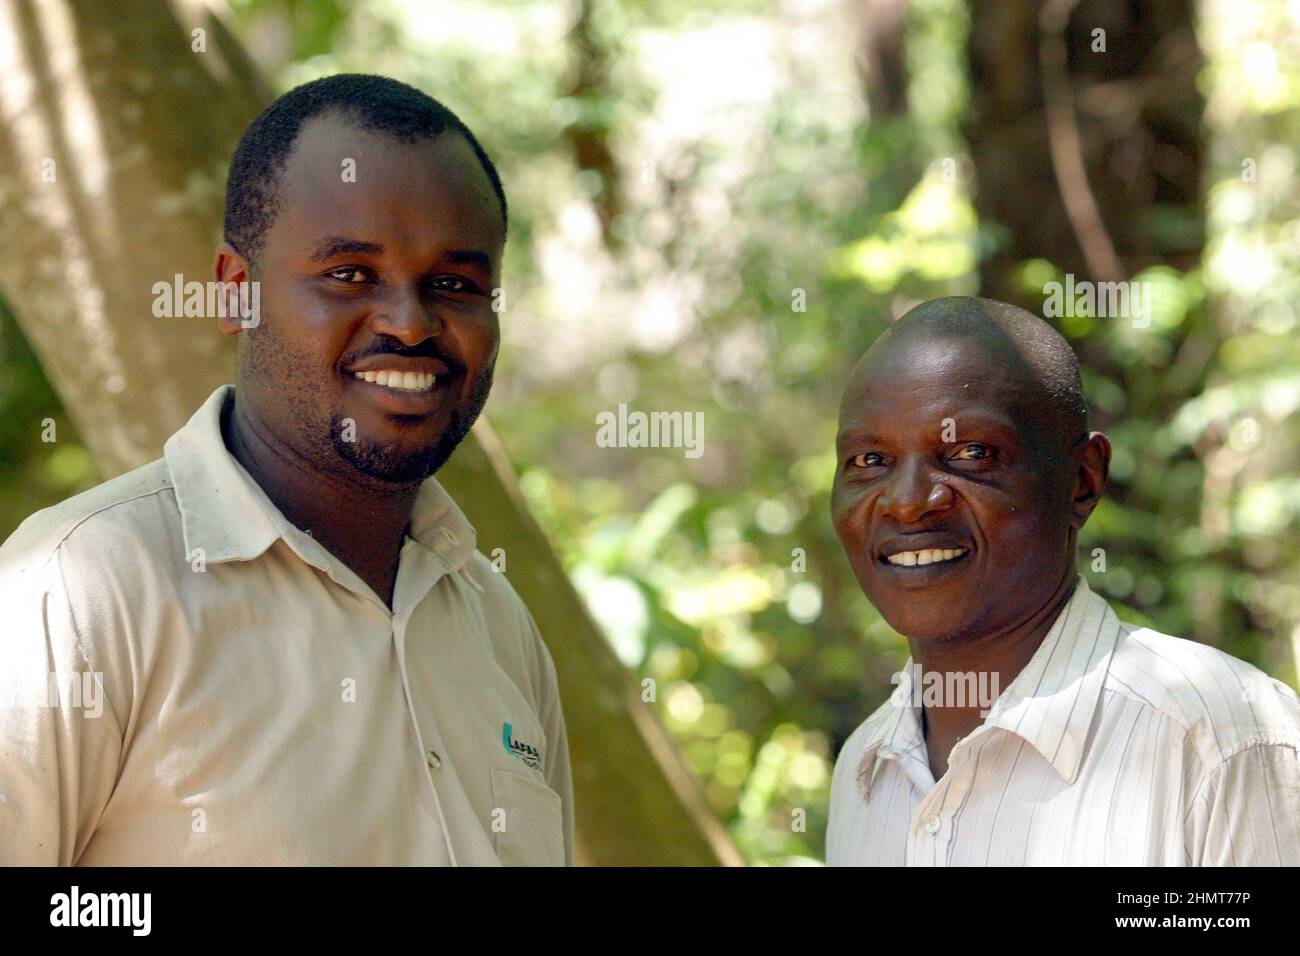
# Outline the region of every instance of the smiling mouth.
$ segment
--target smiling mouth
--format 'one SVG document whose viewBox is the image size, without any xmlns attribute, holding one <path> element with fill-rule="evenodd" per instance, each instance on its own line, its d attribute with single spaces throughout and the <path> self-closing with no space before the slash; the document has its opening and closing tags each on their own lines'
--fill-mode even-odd
<svg viewBox="0 0 1300 956">
<path fill-rule="evenodd" d="M 445 409 L 454 399 L 454 380 L 452 375 L 440 375 L 428 372 L 416 373 L 375 371 L 346 373 L 345 379 L 358 393 L 370 407 L 404 425 L 421 422 L 441 409 Z M 408 384 L 408 373 L 414 379 Z"/>
<path fill-rule="evenodd" d="M 896 553 L 883 557 L 882 560 L 889 565 L 908 568 L 957 562 L 964 558 L 970 553 L 969 549 L 963 548 L 943 549 L 931 548 Z"/>
<path fill-rule="evenodd" d="M 354 378 L 399 391 L 431 392 L 437 384 L 437 376 L 431 373 L 391 371 L 378 371 L 354 372 Z"/>
</svg>

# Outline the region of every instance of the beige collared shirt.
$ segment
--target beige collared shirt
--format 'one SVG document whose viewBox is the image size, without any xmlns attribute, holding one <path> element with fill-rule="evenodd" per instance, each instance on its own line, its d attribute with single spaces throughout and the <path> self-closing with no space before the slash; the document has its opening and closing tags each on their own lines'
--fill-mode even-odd
<svg viewBox="0 0 1300 956">
<path fill-rule="evenodd" d="M 424 865 L 571 864 L 573 809 L 567 744 L 553 663 L 522 601 L 475 547 L 475 530 L 434 478 L 421 485 L 402 549 L 391 611 L 355 573 L 286 519 L 223 445 L 219 418 L 234 388 L 223 385 L 166 444 L 163 458 L 29 517 L 0 551 L 0 864 L 165 865 Z"/>
<path fill-rule="evenodd" d="M 1026 667 L 997 698 L 983 724 L 953 747 L 945 775 L 937 782 L 931 776 L 909 658 L 894 694 L 850 736 L 838 758 L 833 777 L 827 843 L 827 864 L 876 866 L 1095 865 L 1300 865 L 1300 701 L 1292 689 L 1216 649 L 1124 623 L 1080 576 L 1073 596 Z"/>
</svg>

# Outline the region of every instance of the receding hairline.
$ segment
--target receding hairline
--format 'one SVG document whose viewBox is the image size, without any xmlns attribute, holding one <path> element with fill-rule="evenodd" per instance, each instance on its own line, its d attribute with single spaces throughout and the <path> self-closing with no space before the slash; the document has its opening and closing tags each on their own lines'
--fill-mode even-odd
<svg viewBox="0 0 1300 956">
<path fill-rule="evenodd" d="M 356 134 L 370 138 L 377 144 L 404 147 L 458 144 L 465 151 L 466 168 L 480 173 L 490 192 L 493 188 L 491 178 L 474 150 L 474 144 L 462 130 L 451 126 L 436 133 L 412 135 L 395 133 L 380 126 L 370 125 L 358 107 L 350 104 L 330 106 L 303 121 L 288 152 L 284 156 L 277 172 L 276 186 L 279 196 L 283 195 L 293 163 L 302 159 L 302 152 L 312 137 L 325 139 L 327 148 L 337 145 L 328 138 L 335 133 Z M 505 226 L 504 208 L 494 193 L 491 198 L 497 203 Z"/>
<path fill-rule="evenodd" d="M 1065 338 L 1044 319 L 1012 304 L 986 298 L 955 296 L 925 301 L 902 316 L 873 343 L 854 368 L 846 394 L 861 383 L 872 367 L 894 351 L 916 343 L 947 339 L 964 341 L 1010 359 L 1023 369 L 1025 380 L 1051 403 L 1052 417 L 1064 441 L 1071 442 L 1088 432 L 1088 409 L 1082 390 L 1079 360 Z"/>
<path fill-rule="evenodd" d="M 284 170 L 304 125 L 317 117 L 337 111 L 348 125 L 408 142 L 441 137 L 444 132 L 454 131 L 467 141 L 483 169 L 499 204 L 503 228 L 508 231 L 508 209 L 504 190 L 496 168 L 468 126 L 445 105 L 417 88 L 388 77 L 370 74 L 341 73 L 302 84 L 278 97 L 249 123 L 235 149 L 227 176 L 223 228 L 224 239 L 256 266 L 266 233 L 281 209 Z"/>
<path fill-rule="evenodd" d="M 876 342 L 904 339 L 910 335 L 945 333 L 962 337 L 992 336 L 997 339 L 1046 351 L 1054 351 L 1069 363 L 1078 366 L 1073 351 L 1063 336 L 1044 319 L 1018 306 L 992 299 L 962 296 L 951 296 L 933 299 L 915 306 L 890 326 Z"/>
</svg>

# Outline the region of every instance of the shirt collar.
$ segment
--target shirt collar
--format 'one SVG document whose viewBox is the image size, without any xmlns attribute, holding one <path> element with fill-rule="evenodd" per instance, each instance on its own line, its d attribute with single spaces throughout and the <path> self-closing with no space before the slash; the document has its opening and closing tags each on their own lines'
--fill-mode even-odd
<svg viewBox="0 0 1300 956">
<path fill-rule="evenodd" d="M 1002 728 L 1025 739 L 1049 762 L 1066 783 L 1074 783 L 1081 766 L 1093 718 L 1102 696 L 1109 665 L 1120 632 L 1118 618 L 1107 602 L 1092 591 L 1082 575 L 1077 576 L 1075 592 L 1031 660 L 997 700 L 984 725 Z"/>
<path fill-rule="evenodd" d="M 1091 590 L 1083 576 L 1078 575 L 1074 592 L 1029 662 L 997 699 L 984 723 L 971 736 L 993 726 L 1017 735 L 1033 746 L 1067 783 L 1074 783 L 1081 765 L 1093 717 L 1100 700 L 1111 657 L 1119 634 L 1119 620 L 1107 602 Z M 924 744 L 919 712 L 912 702 L 913 662 L 909 656 L 887 712 L 868 736 L 858 768 L 859 791 L 865 798 L 885 759 L 896 757 L 905 759 Z"/>
<path fill-rule="evenodd" d="M 889 699 L 890 708 L 882 711 L 883 717 L 869 735 L 858 768 L 857 780 L 860 794 L 865 798 L 886 760 L 897 759 L 903 762 L 923 759 L 920 755 L 925 745 L 920 713 L 912 701 L 913 663 L 910 657 L 900 673 L 898 684 Z"/>
<path fill-rule="evenodd" d="M 293 526 L 228 450 L 222 437 L 221 418 L 233 405 L 235 388 L 229 384 L 218 387 L 185 425 L 168 439 L 163 450 L 180 511 L 187 561 L 198 552 L 206 563 L 257 558 L 280 537 L 301 554 L 305 533 Z M 460 570 L 476 547 L 476 532 L 457 505 L 432 476 L 421 484 L 414 502 L 408 530 L 410 537 L 434 552 L 449 570 Z"/>
</svg>

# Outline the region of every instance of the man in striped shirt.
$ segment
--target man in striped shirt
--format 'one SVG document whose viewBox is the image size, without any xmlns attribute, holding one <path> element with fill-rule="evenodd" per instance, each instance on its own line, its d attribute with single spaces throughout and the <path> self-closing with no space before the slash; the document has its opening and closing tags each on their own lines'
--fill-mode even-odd
<svg viewBox="0 0 1300 956">
<path fill-rule="evenodd" d="M 912 653 L 894 694 L 850 736 L 836 761 L 826 851 L 829 865 L 1300 865 L 1300 702 L 1292 689 L 1218 650 L 1121 622 L 1076 570 L 1076 539 L 1104 490 L 1111 448 L 1104 434 L 1089 431 L 1077 360 L 1063 338 L 1044 321 L 1011 305 L 955 296 L 913 308 L 879 339 L 854 370 L 842 404 L 831 514 L 862 591 L 892 627 L 907 638 Z"/>
</svg>

